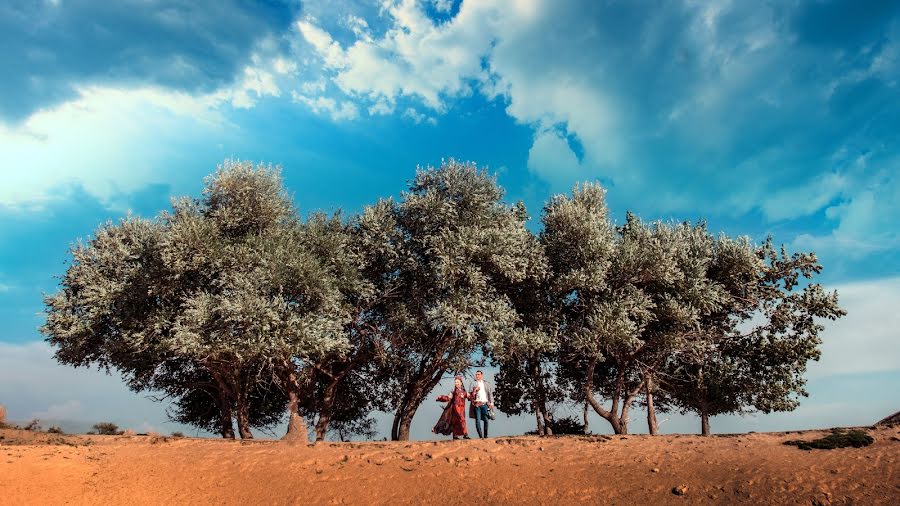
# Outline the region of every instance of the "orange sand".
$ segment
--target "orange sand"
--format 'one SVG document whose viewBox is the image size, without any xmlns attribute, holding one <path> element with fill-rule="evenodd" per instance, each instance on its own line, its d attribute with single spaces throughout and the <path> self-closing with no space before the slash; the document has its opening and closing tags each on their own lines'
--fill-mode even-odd
<svg viewBox="0 0 900 506">
<path fill-rule="evenodd" d="M 466 504 L 478 500 L 484 504 L 900 504 L 900 426 L 871 429 L 875 443 L 866 448 L 804 451 L 780 444 L 787 439 L 813 439 L 827 433 L 818 431 L 703 437 L 680 435 L 540 438 L 532 437 L 506 437 L 471 441 L 327 443 L 306 447 L 271 441 L 249 442 L 144 436 L 65 436 L 0 429 L 0 505 L 36 504 L 262 504 Z M 675 495 L 672 488 L 686 486 L 684 495 Z"/>
</svg>

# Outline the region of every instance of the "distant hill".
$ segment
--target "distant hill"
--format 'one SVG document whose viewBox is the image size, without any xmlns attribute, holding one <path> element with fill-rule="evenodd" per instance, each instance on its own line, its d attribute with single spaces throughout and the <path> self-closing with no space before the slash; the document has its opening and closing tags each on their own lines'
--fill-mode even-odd
<svg viewBox="0 0 900 506">
<path fill-rule="evenodd" d="M 881 420 L 875 424 L 876 426 L 883 425 L 896 424 L 900 424 L 900 411 L 899 411 Z"/>
</svg>

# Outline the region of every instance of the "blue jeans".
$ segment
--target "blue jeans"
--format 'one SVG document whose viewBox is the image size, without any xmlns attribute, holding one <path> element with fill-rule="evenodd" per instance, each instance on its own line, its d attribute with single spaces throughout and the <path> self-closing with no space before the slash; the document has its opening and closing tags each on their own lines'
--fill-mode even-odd
<svg viewBox="0 0 900 506">
<path fill-rule="evenodd" d="M 484 405 L 474 407 L 475 422 L 476 430 L 480 437 L 483 438 L 488 437 L 488 424 L 489 420 L 488 415 L 488 404 L 482 404 Z M 482 429 L 482 421 L 483 423 L 483 432 Z"/>
</svg>

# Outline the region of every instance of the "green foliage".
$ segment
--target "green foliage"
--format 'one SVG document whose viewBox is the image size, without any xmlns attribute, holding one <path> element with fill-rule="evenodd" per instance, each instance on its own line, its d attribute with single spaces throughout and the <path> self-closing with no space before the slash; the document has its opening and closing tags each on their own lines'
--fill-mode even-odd
<svg viewBox="0 0 900 506">
<path fill-rule="evenodd" d="M 118 426 L 116 424 L 109 422 L 100 422 L 92 426 L 93 431 L 100 435 L 119 435 L 123 434 L 123 431 L 120 431 Z"/>
<path fill-rule="evenodd" d="M 821 449 L 828 450 L 848 447 L 859 448 L 871 445 L 875 440 L 864 431 L 856 429 L 848 431 L 841 429 L 833 429 L 831 434 L 822 438 L 808 441 L 798 440 L 785 441 L 783 444 L 796 446 L 802 450 Z"/>
<path fill-rule="evenodd" d="M 171 419 L 232 437 L 235 419 L 242 436 L 250 438 L 250 427 L 269 428 L 283 420 L 284 408 L 317 420 L 317 435 L 330 431 L 341 439 L 373 434 L 372 410 L 395 410 L 392 438 L 405 438 L 418 406 L 443 376 L 489 360 L 501 369 L 496 378 L 498 404 L 508 413 L 534 412 L 554 430 L 548 406 L 567 401 L 589 405 L 619 432 L 627 431 L 628 411 L 637 400 L 708 416 L 751 410 L 767 412 L 795 409 L 804 392 L 806 363 L 818 359 L 822 322 L 843 316 L 835 294 L 810 281 L 822 271 L 815 254 L 778 251 L 770 240 L 761 245 L 708 232 L 705 223 L 646 223 L 630 212 L 621 226 L 611 224 L 603 187 L 590 183 L 576 186 L 570 195 L 556 195 L 545 205 L 539 236 L 526 229 L 527 214 L 522 203 L 507 205 L 495 178 L 473 164 L 451 161 L 420 170 L 398 200 L 380 200 L 352 217 L 311 213 L 303 220 L 283 186 L 278 168 L 228 160 L 207 180 L 201 197 L 175 199 L 171 210 L 149 219 L 130 217 L 100 226 L 90 239 L 76 243 L 58 292 L 45 298 L 47 321 L 42 328 L 60 363 L 119 371 L 131 390 L 156 392 L 172 401 Z"/>
<path fill-rule="evenodd" d="M 770 240 L 757 248 L 746 241 L 733 241 L 724 237 L 717 240 L 707 277 L 723 287 L 720 308 L 704 314 L 700 321 L 700 332 L 695 333 L 683 352 L 671 359 L 667 365 L 666 388 L 674 402 L 684 411 L 693 411 L 710 416 L 754 409 L 764 412 L 793 410 L 799 403 L 798 397 L 806 396 L 804 375 L 808 361 L 819 359 L 821 321 L 837 319 L 846 313 L 838 306 L 836 293 L 828 293 L 819 285 L 811 282 L 800 288 L 800 282 L 820 272 L 821 268 L 814 254 L 799 253 L 790 255 L 783 248 L 778 253 Z"/>
<path fill-rule="evenodd" d="M 517 331 L 518 315 L 509 298 L 499 287 L 524 280 L 530 271 L 541 268 L 533 237 L 524 226 L 526 218 L 522 205 L 510 206 L 500 202 L 503 194 L 495 179 L 473 165 L 450 160 L 439 167 L 420 170 L 399 203 L 384 200 L 366 211 L 364 221 L 367 229 L 376 232 L 369 241 L 390 266 L 384 271 L 397 282 L 402 295 L 381 307 L 385 325 L 392 337 L 386 364 L 391 371 L 397 416 L 393 438 L 406 438 L 413 414 L 425 397 L 447 371 L 463 371 L 472 364 L 472 354 L 478 349 L 502 342 Z"/>
<path fill-rule="evenodd" d="M 209 419 L 197 418 L 196 399 L 210 393 L 217 401 L 220 419 L 236 418 L 242 433 L 248 435 L 255 387 L 249 377 L 281 383 L 282 391 L 299 388 L 283 381 L 295 369 L 329 356 L 344 353 L 348 345 L 342 326 L 349 320 L 343 290 L 367 291 L 356 266 L 357 255 L 345 248 L 349 235 L 340 217 L 311 216 L 306 223 L 300 221 L 282 185 L 277 169 L 229 161 L 208 179 L 202 200 L 176 199 L 172 211 L 150 220 L 129 217 L 117 224 L 109 223 L 98 229 L 93 240 L 74 246 L 72 263 L 61 281 L 61 291 L 46 298 L 48 320 L 43 329 L 60 362 L 78 366 L 94 365 L 120 371 L 134 390 L 160 390 L 179 401 L 176 410 L 187 410 L 183 420 L 209 428 Z M 275 423 L 268 413 L 257 421 L 264 425 Z M 224 436 L 230 432 L 230 422 L 219 421 Z"/>
</svg>

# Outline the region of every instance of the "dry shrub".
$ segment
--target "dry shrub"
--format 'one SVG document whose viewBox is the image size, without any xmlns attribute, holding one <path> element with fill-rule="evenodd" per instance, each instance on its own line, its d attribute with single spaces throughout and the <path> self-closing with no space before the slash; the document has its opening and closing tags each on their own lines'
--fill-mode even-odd
<svg viewBox="0 0 900 506">
<path fill-rule="evenodd" d="M 6 420 L 7 412 L 5 406 L 1 405 L 0 406 L 0 426 L 5 426 L 6 424 Z"/>
<path fill-rule="evenodd" d="M 118 435 L 122 434 L 117 425 L 113 423 L 109 422 L 102 422 L 95 424 L 92 428 L 94 433 L 101 435 Z"/>
<path fill-rule="evenodd" d="M 136 434 L 134 430 L 129 428 L 130 429 L 125 429 L 124 431 L 120 432 L 121 435 L 126 436 L 133 436 Z"/>
<path fill-rule="evenodd" d="M 796 440 L 786 441 L 782 444 L 796 446 L 802 450 L 821 449 L 828 450 L 849 447 L 859 448 L 871 445 L 875 440 L 864 431 L 860 430 L 853 430 L 847 431 L 843 429 L 833 429 L 831 434 L 822 438 L 810 441 Z"/>
</svg>

